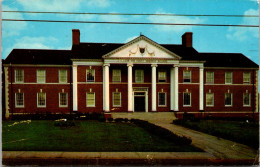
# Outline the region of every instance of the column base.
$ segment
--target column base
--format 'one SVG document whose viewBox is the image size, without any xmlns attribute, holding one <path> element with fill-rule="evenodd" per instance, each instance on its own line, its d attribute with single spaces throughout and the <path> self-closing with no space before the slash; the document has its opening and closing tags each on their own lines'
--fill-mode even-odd
<svg viewBox="0 0 260 167">
<path fill-rule="evenodd" d="M 156 113 L 158 111 L 151 111 L 152 113 Z"/>
<path fill-rule="evenodd" d="M 104 116 L 107 121 L 108 118 L 112 118 L 112 116 L 111 112 L 104 112 Z"/>
<path fill-rule="evenodd" d="M 133 111 L 126 111 L 129 113 L 133 113 Z"/>
</svg>

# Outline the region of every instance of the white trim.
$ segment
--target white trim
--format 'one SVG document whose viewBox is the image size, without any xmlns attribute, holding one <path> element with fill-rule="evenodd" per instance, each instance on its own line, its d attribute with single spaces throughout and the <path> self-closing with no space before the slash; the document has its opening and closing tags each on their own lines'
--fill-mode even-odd
<svg viewBox="0 0 260 167">
<path fill-rule="evenodd" d="M 22 69 L 15 69 L 15 76 L 14 77 L 15 83 L 24 83 L 24 70 Z M 17 76 L 17 70 L 21 70 L 22 72 L 22 81 L 18 81 L 16 80 Z"/>
<path fill-rule="evenodd" d="M 201 68 L 204 67 L 204 62 L 206 61 L 180 61 L 179 64 L 180 67 L 197 67 Z"/>
<path fill-rule="evenodd" d="M 183 107 L 192 107 L 192 102 L 191 104 L 192 100 L 191 101 L 192 97 L 192 96 L 191 92 L 183 92 Z M 190 95 L 190 104 L 189 105 L 185 105 L 184 102 L 184 95 L 185 93 L 189 93 Z"/>
<path fill-rule="evenodd" d="M 65 67 L 71 67 L 71 65 L 50 65 L 36 64 L 10 64 L 12 65 L 8 64 L 3 64 L 4 67 L 12 66 L 15 67 L 13 66 L 18 67 L 58 67 L 56 68 Z"/>
<path fill-rule="evenodd" d="M 235 67 L 205 67 L 205 69 L 223 69 L 228 70 L 226 69 L 231 70 L 242 70 L 240 69 L 245 70 L 250 70 L 254 69 L 259 70 L 259 68 L 255 68 L 247 67 L 249 68 L 243 67 L 245 68 Z"/>
<path fill-rule="evenodd" d="M 79 60 L 75 61 L 71 60 L 73 61 L 73 65 L 82 65 L 91 66 L 89 65 L 94 66 L 103 66 L 103 64 L 104 64 L 102 59 L 99 60 L 101 61 L 88 61 L 84 60 L 80 61 Z"/>
<path fill-rule="evenodd" d="M 39 83 L 46 83 L 46 70 L 42 69 L 37 69 L 36 72 L 36 82 Z M 44 73 L 44 81 L 40 82 L 38 76 L 39 76 L 38 73 L 39 71 L 43 71 Z"/>
<path fill-rule="evenodd" d="M 254 84 L 204 84 L 207 85 L 213 85 L 224 86 L 228 86 L 226 85 L 231 86 L 251 86 Z"/>
<path fill-rule="evenodd" d="M 145 112 L 148 112 L 148 91 L 149 91 L 147 87 L 134 87 L 133 90 L 132 94 L 133 108 L 133 112 L 135 112 L 135 106 L 134 108 L 135 101 L 134 100 L 135 96 L 139 96 L 134 94 L 136 93 L 134 92 L 144 92 L 145 93 L 144 97 L 145 95 Z M 144 90 L 136 90 L 136 88 L 139 89 L 137 88 L 142 89 Z"/>
<path fill-rule="evenodd" d="M 225 98 L 227 97 L 225 97 L 227 93 L 225 93 L 224 100 L 224 106 L 227 107 L 233 107 L 233 93 L 228 93 L 231 94 L 231 105 L 226 105 L 225 102 Z"/>
<path fill-rule="evenodd" d="M 247 93 L 249 94 L 249 105 L 247 105 L 244 103 L 244 99 L 245 95 L 244 97 L 245 93 L 243 93 L 243 107 L 251 107 L 251 93 Z"/>
<path fill-rule="evenodd" d="M 86 92 L 86 107 L 96 107 L 95 104 L 96 104 L 95 101 L 95 92 Z M 88 99 L 88 93 L 94 94 L 94 104 L 92 105 L 88 105 L 88 101 L 87 103 Z"/>
<path fill-rule="evenodd" d="M 121 92 L 114 92 L 112 93 L 113 103 L 113 107 L 122 107 L 121 104 Z M 115 105 L 114 102 L 114 95 L 115 93 L 119 93 L 120 97 L 120 105 Z"/>
<path fill-rule="evenodd" d="M 174 74 L 175 76 L 174 72 L 174 68 L 172 67 L 171 66 L 170 73 L 170 110 L 173 111 L 175 106 L 174 102 L 175 104 L 175 99 L 174 95 L 175 97 L 175 93 L 174 90 L 175 92 L 174 87 L 174 78 L 175 80 Z"/>
<path fill-rule="evenodd" d="M 67 83 L 68 81 L 68 73 L 67 69 L 59 69 L 59 83 Z M 64 82 L 61 81 L 61 73 L 60 75 L 61 71 L 66 71 L 66 81 Z"/>
<path fill-rule="evenodd" d="M 149 64 L 149 65 L 154 63 L 159 64 L 168 64 L 170 65 L 175 64 L 179 64 L 179 60 L 164 59 L 160 59 L 156 58 L 152 59 L 136 58 L 115 58 L 111 59 L 113 58 L 106 59 L 108 58 L 104 59 L 104 65 L 105 63 L 112 64 L 128 64 L 129 62 L 135 64 Z"/>
<path fill-rule="evenodd" d="M 29 84 L 38 85 L 50 85 L 54 84 L 61 85 L 66 85 L 71 83 L 38 83 L 32 82 L 28 82 L 26 83 L 13 83 L 11 84 L 23 85 L 31 85 Z M 8 83 L 10 84 L 12 83 Z"/>
<path fill-rule="evenodd" d="M 46 108 L 46 93 L 44 92 L 37 92 L 37 108 Z M 44 105 L 39 105 L 39 98 L 38 100 L 39 93 L 43 93 L 45 98 L 45 100 Z"/>
<path fill-rule="evenodd" d="M 233 83 L 233 72 L 232 72 L 226 71 L 228 72 L 225 72 L 225 84 L 228 84 L 228 85 Z M 231 83 L 229 83 L 227 82 L 227 78 L 226 77 L 227 77 L 227 73 L 231 73 Z"/>
<path fill-rule="evenodd" d="M 167 107 L 167 93 L 165 92 L 158 92 L 158 107 Z M 159 95 L 160 93 L 165 94 L 165 105 L 159 105 L 159 98 L 160 96 Z"/>
<path fill-rule="evenodd" d="M 184 84 L 191 85 L 197 85 L 201 83 L 191 83 L 185 82 L 183 83 L 178 83 L 181 85 L 186 85 Z"/>
<path fill-rule="evenodd" d="M 8 118 L 9 118 L 9 108 L 10 110 L 9 105 L 9 99 L 10 101 L 9 96 L 9 83 L 10 85 L 9 80 L 9 74 L 8 76 L 9 71 L 8 68 L 10 67 L 4 67 L 5 82 L 4 80 L 5 84 L 5 106 L 6 108 L 5 113 L 5 117 Z"/>
<path fill-rule="evenodd" d="M 61 101 L 60 97 L 61 93 L 62 93 L 64 92 L 60 92 L 59 95 L 59 106 L 60 108 L 64 108 L 68 107 L 68 93 L 66 92 L 63 93 L 66 94 L 66 105 L 61 105 L 61 103 L 60 99 Z"/>
<path fill-rule="evenodd" d="M 20 93 L 18 94 L 23 94 L 23 105 L 17 105 L 17 94 L 19 93 L 15 93 L 15 108 L 24 108 L 24 103 L 25 105 L 24 98 L 24 93 Z"/>
<path fill-rule="evenodd" d="M 211 93 L 207 92 L 206 95 L 206 107 L 214 107 L 214 93 Z M 212 94 L 213 95 L 212 104 L 208 105 L 207 102 L 207 94 Z"/>
<path fill-rule="evenodd" d="M 95 82 L 95 78 L 96 80 L 95 75 L 95 69 L 86 69 L 86 81 L 87 83 L 91 83 Z M 93 80 L 89 81 L 88 82 L 87 73 L 88 75 L 88 70 L 93 70 L 94 72 L 94 76 L 93 74 L 94 80 L 92 81 Z"/>
</svg>

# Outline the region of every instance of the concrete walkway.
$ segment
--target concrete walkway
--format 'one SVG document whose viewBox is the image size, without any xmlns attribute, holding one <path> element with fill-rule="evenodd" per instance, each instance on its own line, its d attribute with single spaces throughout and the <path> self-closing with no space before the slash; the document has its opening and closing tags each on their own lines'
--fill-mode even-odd
<svg viewBox="0 0 260 167">
<path fill-rule="evenodd" d="M 259 155 L 257 151 L 245 145 L 234 142 L 210 135 L 200 132 L 172 124 L 172 121 L 177 118 L 175 118 L 174 113 L 170 112 L 161 113 L 163 112 L 159 113 L 112 113 L 112 117 L 115 118 L 126 118 L 130 119 L 132 118 L 144 120 L 149 121 L 149 122 L 167 129 L 178 135 L 188 137 L 192 139 L 192 144 L 197 147 L 202 149 L 211 155 L 217 158 L 224 159 L 254 159 L 258 161 L 257 158 L 258 160 Z"/>
</svg>

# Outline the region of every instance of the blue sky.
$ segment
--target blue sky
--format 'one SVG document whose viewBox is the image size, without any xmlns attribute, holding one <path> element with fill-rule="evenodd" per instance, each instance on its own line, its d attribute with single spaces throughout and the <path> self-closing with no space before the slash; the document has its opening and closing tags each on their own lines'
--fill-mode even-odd
<svg viewBox="0 0 260 167">
<path fill-rule="evenodd" d="M 12 22 L 2 22 L 2 31 L 3 53 L 2 58 L 6 58 L 10 51 L 15 48 L 48 49 L 70 49 L 72 44 L 71 37 L 72 29 L 80 29 L 81 33 L 81 42 L 100 42 L 123 43 L 128 41 L 140 35 L 140 32 L 156 42 L 166 44 L 181 44 L 181 35 L 186 32 L 193 32 L 193 46 L 200 52 L 214 52 L 237 53 L 242 53 L 254 61 L 259 64 L 259 28 L 225 27 L 171 26 L 149 25 L 129 25 L 107 24 L 83 24 L 61 23 L 54 23 Z M 189 14 L 224 14 L 247 15 L 259 15 L 259 5 L 257 0 L 4 0 L 2 4 L 2 10 L 39 11 L 79 12 L 126 13 L 154 13 Z M 259 25 L 259 18 L 251 18 L 241 17 L 237 18 L 221 17 L 202 17 L 142 16 L 115 16 L 93 15 L 69 15 L 47 14 L 2 13 L 3 19 L 35 19 L 58 20 L 106 21 L 146 22 L 181 23 L 224 24 L 246 24 Z"/>
</svg>

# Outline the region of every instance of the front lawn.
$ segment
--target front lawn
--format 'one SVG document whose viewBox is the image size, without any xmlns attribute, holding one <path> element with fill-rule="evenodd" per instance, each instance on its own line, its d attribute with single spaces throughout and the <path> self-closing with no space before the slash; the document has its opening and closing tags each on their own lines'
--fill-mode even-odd
<svg viewBox="0 0 260 167">
<path fill-rule="evenodd" d="M 247 145 L 253 148 L 258 149 L 259 147 L 259 123 L 257 122 L 236 121 L 226 120 L 197 120 L 193 121 L 189 120 L 184 120 L 180 119 L 174 121 L 175 124 L 184 126 L 185 127 L 199 131 L 203 132 L 226 139 L 234 141 L 243 144 Z"/>
<path fill-rule="evenodd" d="M 163 137 L 156 136 L 131 123 L 124 123 L 120 122 L 116 123 L 108 123 L 88 120 L 86 121 L 74 121 L 76 126 L 68 127 L 64 127 L 54 126 L 55 121 L 42 120 L 38 121 L 22 121 L 3 121 L 2 128 L 2 145 L 4 151 L 77 151 L 99 152 L 114 151 L 120 151 L 145 152 L 143 151 L 152 152 L 160 151 L 165 152 L 192 152 L 201 151 L 201 150 L 190 145 L 183 145 L 174 143 L 164 139 Z"/>
</svg>

